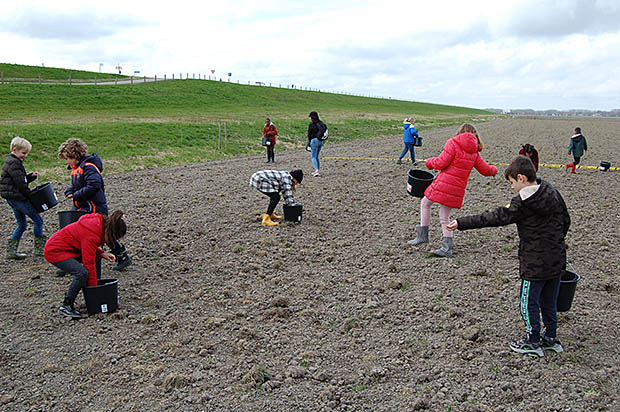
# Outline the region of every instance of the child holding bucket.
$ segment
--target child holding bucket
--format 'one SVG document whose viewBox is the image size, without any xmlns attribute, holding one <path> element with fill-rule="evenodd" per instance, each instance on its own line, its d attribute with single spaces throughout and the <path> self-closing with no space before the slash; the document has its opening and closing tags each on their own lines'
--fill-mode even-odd
<svg viewBox="0 0 620 412">
<path fill-rule="evenodd" d="M 557 353 L 564 351 L 557 337 L 557 301 L 560 285 L 561 277 L 565 270 L 566 260 L 565 238 L 570 225 L 570 218 L 564 200 L 558 191 L 545 181 L 538 184 L 533 164 L 529 158 L 521 156 L 514 159 L 505 172 L 505 178 L 511 183 L 511 187 L 518 195 L 513 198 L 508 206 L 485 212 L 481 214 L 459 218 L 453 221 L 447 226 L 448 230 L 465 230 L 478 228 L 503 226 L 516 223 L 519 236 L 519 269 L 521 281 L 520 302 L 519 308 L 526 327 L 527 337 L 523 340 L 510 342 L 509 347 L 516 352 L 534 356 L 543 357 L 546 350 L 551 350 Z M 540 318 L 541 313 L 546 332 L 541 336 Z"/>
<path fill-rule="evenodd" d="M 27 183 L 34 181 L 39 174 L 37 171 L 27 174 L 22 163 L 28 155 L 32 147 L 29 141 L 20 137 L 14 137 L 10 144 L 11 153 L 7 157 L 3 165 L 0 180 L 0 194 L 7 202 L 12 209 L 17 222 L 17 226 L 10 239 L 7 240 L 6 259 L 22 260 L 26 258 L 26 254 L 16 252 L 23 234 L 27 229 L 27 221 L 26 216 L 30 217 L 33 223 L 34 241 L 34 256 L 43 256 L 43 250 L 47 239 L 43 232 L 43 220 L 30 201 L 30 190 Z"/>
<path fill-rule="evenodd" d="M 89 155 L 86 144 L 79 139 L 71 138 L 62 143 L 58 150 L 58 157 L 64 160 L 72 171 L 71 178 L 71 185 L 65 191 L 65 196 L 73 200 L 73 210 L 96 213 L 107 216 L 108 210 L 104 183 L 102 175 L 103 166 L 101 158 L 95 153 Z M 112 270 L 122 271 L 133 262 L 124 248 L 120 243 L 116 242 L 112 252 L 116 257 L 116 264 Z M 57 275 L 62 275 L 61 271 L 57 271 Z"/>
<path fill-rule="evenodd" d="M 127 228 L 123 211 L 116 210 L 110 217 L 95 213 L 86 214 L 76 222 L 68 225 L 52 235 L 45 245 L 45 259 L 64 272 L 70 273 L 73 277 L 59 310 L 62 315 L 74 318 L 81 318 L 80 312 L 74 308 L 74 303 L 78 293 L 84 286 L 96 286 L 101 273 L 101 258 L 112 262 L 116 259 L 114 254 L 106 252 L 100 247 L 105 243 L 111 250 L 115 247 L 115 243 L 126 234 Z"/>
<path fill-rule="evenodd" d="M 496 176 L 497 168 L 486 163 L 478 153 L 483 150 L 483 145 L 473 125 L 465 123 L 458 128 L 457 135 L 447 141 L 440 155 L 426 160 L 426 167 L 430 169 L 437 169 L 441 172 L 426 189 L 421 204 L 420 225 L 416 226 L 417 237 L 407 243 L 413 246 L 429 242 L 428 232 L 430 220 L 430 208 L 433 203 L 440 203 L 440 221 L 443 233 L 442 248 L 430 251 L 433 255 L 441 257 L 451 257 L 453 246 L 453 232 L 445 228 L 449 224 L 451 208 L 461 209 L 469 176 L 473 167 L 484 176 Z"/>
<path fill-rule="evenodd" d="M 415 137 L 420 137 L 415 127 L 415 121 L 416 121 L 414 117 L 409 117 L 404 120 L 403 125 L 403 134 L 404 148 L 399 157 L 396 163 L 400 165 L 404 156 L 409 152 L 411 156 L 411 161 L 413 165 L 417 164 L 415 157 L 415 148 L 414 150 Z"/>
<path fill-rule="evenodd" d="M 303 179 L 303 170 L 297 169 L 290 172 L 286 171 L 266 170 L 256 172 L 252 175 L 249 183 L 251 187 L 259 191 L 269 197 L 270 201 L 267 209 L 267 213 L 261 215 L 263 226 L 273 226 L 278 225 L 282 217 L 275 215 L 275 209 L 281 198 L 280 191 L 283 194 L 286 205 L 292 205 L 296 203 L 294 197 L 296 185 L 301 183 Z"/>
</svg>

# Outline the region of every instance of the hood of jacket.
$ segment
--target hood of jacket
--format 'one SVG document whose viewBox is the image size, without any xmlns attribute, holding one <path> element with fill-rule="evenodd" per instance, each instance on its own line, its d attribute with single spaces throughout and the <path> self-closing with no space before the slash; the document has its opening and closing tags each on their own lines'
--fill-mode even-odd
<svg viewBox="0 0 620 412">
<path fill-rule="evenodd" d="M 571 137 L 572 140 L 576 142 L 579 142 L 583 137 L 584 136 L 580 133 L 578 134 L 576 134 Z"/>
<path fill-rule="evenodd" d="M 88 155 L 80 162 L 79 167 L 84 168 L 85 163 L 92 163 L 98 168 L 100 173 L 104 172 L 103 171 L 103 163 L 101 159 L 96 152 L 92 154 Z"/>
<path fill-rule="evenodd" d="M 462 133 L 458 135 L 453 138 L 454 142 L 466 152 L 469 153 L 474 153 L 478 152 L 478 140 L 474 134 L 466 132 L 467 133 Z"/>
<path fill-rule="evenodd" d="M 521 201 L 537 214 L 543 216 L 557 214 L 561 213 L 561 202 L 557 200 L 558 193 L 550 184 L 543 180 L 538 189 L 534 194 Z"/>
<path fill-rule="evenodd" d="M 92 233 L 103 238 L 103 229 L 102 231 L 103 216 L 97 213 L 91 213 L 81 216 L 78 222 L 81 229 Z"/>
</svg>

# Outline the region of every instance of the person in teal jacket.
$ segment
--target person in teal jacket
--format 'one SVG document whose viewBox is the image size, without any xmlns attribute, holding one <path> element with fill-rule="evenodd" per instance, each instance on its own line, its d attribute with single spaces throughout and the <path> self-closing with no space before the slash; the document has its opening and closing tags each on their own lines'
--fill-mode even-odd
<svg viewBox="0 0 620 412">
<path fill-rule="evenodd" d="M 574 161 L 565 165 L 566 171 L 570 168 L 572 168 L 571 173 L 576 173 L 575 170 L 577 166 L 580 162 L 580 159 L 588 148 L 586 138 L 582 135 L 580 127 L 574 128 L 574 134 L 571 138 L 570 143 L 568 149 L 568 153 L 573 155 Z"/>
<path fill-rule="evenodd" d="M 414 165 L 418 164 L 417 163 L 415 157 L 415 152 L 414 147 L 415 137 L 420 137 L 415 127 L 415 117 L 409 117 L 404 120 L 403 126 L 404 132 L 403 131 L 404 148 L 402 152 L 397 161 L 397 164 L 402 164 L 402 159 L 406 154 L 409 151 L 411 155 L 411 160 Z"/>
</svg>

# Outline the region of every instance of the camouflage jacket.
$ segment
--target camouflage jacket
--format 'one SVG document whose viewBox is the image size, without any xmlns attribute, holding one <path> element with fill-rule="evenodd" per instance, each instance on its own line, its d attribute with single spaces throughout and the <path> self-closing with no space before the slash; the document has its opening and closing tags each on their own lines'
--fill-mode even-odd
<svg viewBox="0 0 620 412">
<path fill-rule="evenodd" d="M 564 273 L 566 261 L 566 252 L 565 239 L 570 223 L 570 219 L 565 202 L 559 192 L 548 183 L 543 180 L 537 191 L 532 195 L 524 200 L 518 195 L 512 199 L 508 207 L 502 207 L 476 215 L 464 217 L 457 219 L 459 229 L 464 230 L 477 228 L 502 226 L 516 223 L 519 237 L 519 247 L 518 251 L 520 278 L 530 281 L 548 280 L 559 277 Z"/>
</svg>

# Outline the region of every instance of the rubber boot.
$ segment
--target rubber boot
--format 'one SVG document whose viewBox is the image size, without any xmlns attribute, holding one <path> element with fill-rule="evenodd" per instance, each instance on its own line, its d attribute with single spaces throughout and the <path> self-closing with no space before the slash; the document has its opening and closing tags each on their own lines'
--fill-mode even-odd
<svg viewBox="0 0 620 412">
<path fill-rule="evenodd" d="M 574 167 L 574 163 L 569 163 L 565 165 L 565 169 L 567 172 L 569 168 Z"/>
<path fill-rule="evenodd" d="M 416 227 L 417 237 L 414 239 L 407 242 L 408 244 L 413 246 L 424 243 L 428 243 L 429 242 L 428 231 L 429 227 L 427 226 L 423 226 L 417 225 Z"/>
<path fill-rule="evenodd" d="M 277 221 L 275 222 L 282 220 L 282 216 L 279 216 L 274 213 L 276 212 L 273 212 L 270 217 L 272 221 Z"/>
<path fill-rule="evenodd" d="M 453 239 L 454 238 L 448 237 L 444 237 L 442 242 L 442 246 L 441 248 L 436 250 L 432 250 L 430 253 L 436 256 L 441 257 L 452 257 Z"/>
<path fill-rule="evenodd" d="M 265 226 L 275 226 L 279 224 L 280 223 L 274 222 L 271 220 L 271 216 L 267 214 L 263 214 L 261 215 L 262 219 L 262 225 Z"/>
<path fill-rule="evenodd" d="M 46 236 L 39 237 L 35 236 L 34 241 L 34 255 L 43 257 L 44 255 L 44 248 L 47 240 Z"/>
<path fill-rule="evenodd" d="M 576 166 L 573 162 L 572 167 L 571 173 L 574 174 L 577 172 L 575 171 L 577 166 Z"/>
<path fill-rule="evenodd" d="M 127 267 L 133 263 L 130 257 L 127 253 L 128 252 L 124 252 L 121 254 L 116 256 L 116 260 L 117 264 L 112 268 L 112 270 L 119 271 L 124 271 Z"/>
<path fill-rule="evenodd" d="M 20 240 L 16 240 L 11 238 L 7 240 L 6 255 L 5 254 L 6 259 L 21 260 L 25 259 L 26 258 L 26 254 L 20 253 L 17 252 Z"/>
</svg>

